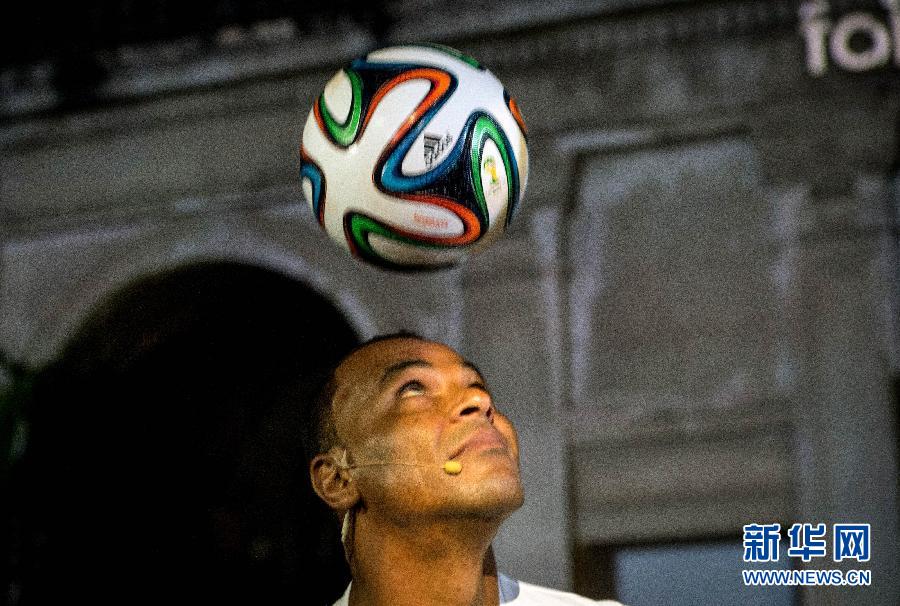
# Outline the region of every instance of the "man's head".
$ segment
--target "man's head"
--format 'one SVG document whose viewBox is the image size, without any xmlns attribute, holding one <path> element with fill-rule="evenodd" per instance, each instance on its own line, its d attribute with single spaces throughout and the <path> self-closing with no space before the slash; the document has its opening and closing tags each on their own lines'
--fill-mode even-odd
<svg viewBox="0 0 900 606">
<path fill-rule="evenodd" d="M 332 509 L 341 512 L 360 507 L 402 526 L 416 519 L 445 516 L 457 518 L 470 517 L 502 519 L 522 504 L 522 493 L 519 473 L 517 436 L 509 420 L 495 409 L 481 373 L 451 348 L 410 334 L 376 339 L 351 352 L 336 368 L 319 401 L 319 453 L 311 460 L 310 473 L 314 489 Z M 462 473 L 448 475 L 441 466 L 450 459 L 462 464 Z"/>
</svg>

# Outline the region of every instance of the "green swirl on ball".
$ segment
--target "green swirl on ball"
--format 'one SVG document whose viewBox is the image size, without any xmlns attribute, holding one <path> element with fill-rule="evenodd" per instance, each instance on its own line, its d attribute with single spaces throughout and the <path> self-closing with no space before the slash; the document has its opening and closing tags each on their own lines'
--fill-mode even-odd
<svg viewBox="0 0 900 606">
<path fill-rule="evenodd" d="M 434 265 L 399 264 L 383 257 L 376 252 L 369 241 L 370 235 L 375 234 L 399 242 L 418 247 L 437 249 L 446 247 L 437 243 L 425 242 L 398 233 L 386 225 L 364 214 L 355 212 L 348 212 L 344 218 L 344 226 L 351 252 L 373 264 L 384 268 L 402 271 L 431 271 L 453 266 L 452 262 Z"/>
<path fill-rule="evenodd" d="M 481 176 L 481 166 L 485 142 L 489 138 L 494 142 L 501 155 L 506 179 L 510 210 L 513 202 L 512 198 L 515 194 L 513 179 L 510 169 L 512 160 L 505 140 L 494 121 L 486 115 L 481 115 L 474 125 L 471 148 L 471 163 L 472 179 L 478 205 L 486 222 L 488 221 L 489 214 Z"/>
<path fill-rule="evenodd" d="M 362 79 L 354 70 L 345 69 L 344 72 L 350 81 L 352 92 L 351 108 L 347 119 L 343 124 L 338 122 L 327 108 L 324 92 L 319 98 L 319 108 L 326 128 L 331 138 L 339 145 L 345 147 L 350 145 L 355 139 L 358 133 L 362 109 Z"/>
</svg>

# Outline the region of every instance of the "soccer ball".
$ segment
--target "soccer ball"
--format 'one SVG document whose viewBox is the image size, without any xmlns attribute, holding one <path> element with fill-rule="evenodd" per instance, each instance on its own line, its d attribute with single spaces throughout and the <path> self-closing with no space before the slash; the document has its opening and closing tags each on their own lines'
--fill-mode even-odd
<svg viewBox="0 0 900 606">
<path fill-rule="evenodd" d="M 525 126 L 517 106 L 498 79 L 474 60 L 450 48 L 436 45 L 409 45 L 380 49 L 353 61 L 330 80 L 310 111 L 303 133 L 300 171 L 303 191 L 319 223 L 329 236 L 352 254 L 376 265 L 394 269 L 433 269 L 455 265 L 468 252 L 482 249 L 503 233 L 516 211 L 527 181 L 528 163 Z"/>
</svg>

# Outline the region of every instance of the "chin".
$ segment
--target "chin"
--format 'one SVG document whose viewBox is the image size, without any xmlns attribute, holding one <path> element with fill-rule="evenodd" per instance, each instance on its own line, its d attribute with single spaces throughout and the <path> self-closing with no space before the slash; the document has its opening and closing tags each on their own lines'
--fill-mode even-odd
<svg viewBox="0 0 900 606">
<path fill-rule="evenodd" d="M 518 474 L 499 474 L 489 475 L 477 482 L 473 482 L 461 490 L 460 499 L 461 503 L 470 513 L 488 517 L 506 517 L 521 506 L 523 502 L 523 493 L 521 484 Z"/>
<path fill-rule="evenodd" d="M 465 509 L 468 514 L 481 518 L 501 521 L 506 518 L 522 505 L 523 499 L 521 491 L 515 492 L 507 492 L 503 494 L 481 494 L 472 502 L 467 503 Z"/>
</svg>

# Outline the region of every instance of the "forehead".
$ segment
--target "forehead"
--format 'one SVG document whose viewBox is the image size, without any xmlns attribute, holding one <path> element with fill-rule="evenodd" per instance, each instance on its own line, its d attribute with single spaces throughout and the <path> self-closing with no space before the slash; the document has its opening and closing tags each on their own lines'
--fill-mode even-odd
<svg viewBox="0 0 900 606">
<path fill-rule="evenodd" d="M 411 362 L 424 362 L 437 368 L 448 367 L 471 366 L 467 361 L 451 348 L 443 344 L 411 338 L 394 338 L 370 344 L 353 353 L 341 363 L 335 372 L 336 389 L 334 403 L 336 417 L 344 416 L 348 408 L 361 397 L 369 397 L 377 391 L 383 379 L 397 369 Z"/>
<path fill-rule="evenodd" d="M 459 354 L 449 347 L 440 343 L 404 337 L 384 340 L 366 346 L 355 352 L 340 364 L 334 375 L 339 387 L 348 384 L 377 384 L 387 371 L 402 363 L 412 361 L 423 361 L 435 366 L 468 364 Z"/>
</svg>

